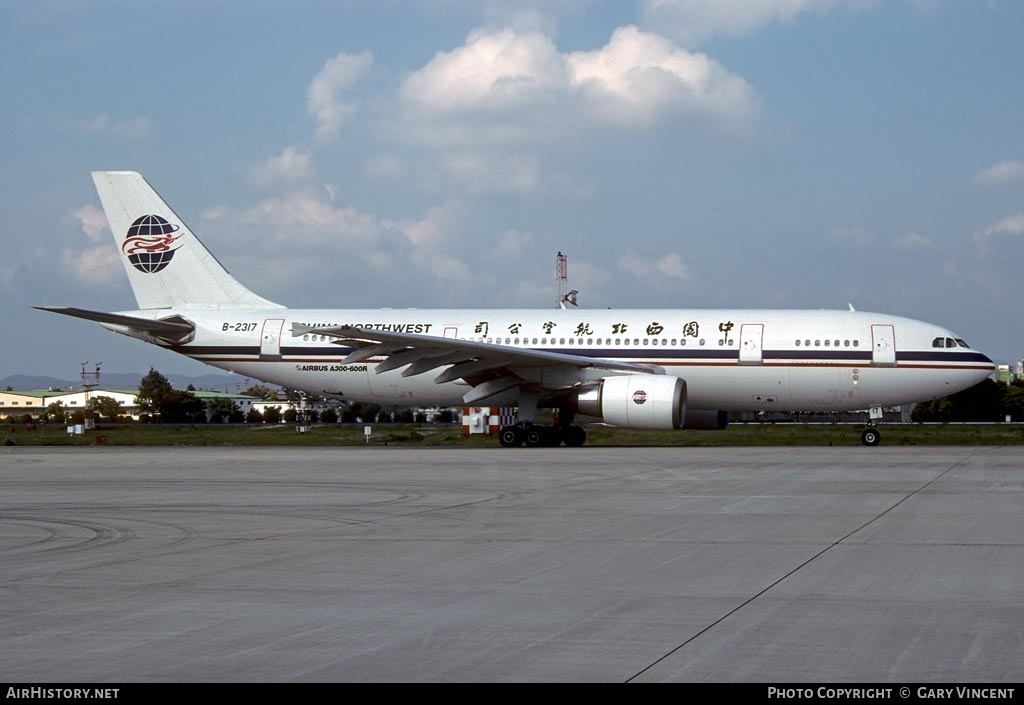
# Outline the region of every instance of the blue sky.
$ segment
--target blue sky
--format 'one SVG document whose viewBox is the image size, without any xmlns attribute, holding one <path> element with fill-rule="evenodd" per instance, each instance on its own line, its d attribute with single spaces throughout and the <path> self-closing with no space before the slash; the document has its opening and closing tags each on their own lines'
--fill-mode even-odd
<svg viewBox="0 0 1024 705">
<path fill-rule="evenodd" d="M 96 169 L 140 170 L 241 281 L 270 299 L 295 307 L 552 307 L 554 252 L 568 253 L 570 282 L 584 307 L 720 307 L 857 308 L 898 314 L 946 325 L 1003 363 L 1024 357 L 1019 311 L 1024 292 L 1024 103 L 1020 72 L 1024 64 L 1024 2 L 954 0 L 682 0 L 502 2 L 107 2 L 33 0 L 0 7 L 1 112 L 0 211 L 0 309 L 8 331 L 0 371 L 74 376 L 81 360 L 103 360 L 106 370 L 202 373 L 203 366 L 88 325 L 31 310 L 31 305 L 73 305 L 110 311 L 135 307 L 88 173 Z"/>
</svg>

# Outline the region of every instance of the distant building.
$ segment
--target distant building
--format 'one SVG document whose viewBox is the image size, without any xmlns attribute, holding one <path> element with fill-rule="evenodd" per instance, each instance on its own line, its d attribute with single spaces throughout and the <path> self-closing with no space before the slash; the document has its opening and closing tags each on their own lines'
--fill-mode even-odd
<svg viewBox="0 0 1024 705">
<path fill-rule="evenodd" d="M 137 399 L 138 389 L 128 390 L 120 390 L 98 388 L 87 391 L 79 390 L 0 391 L 0 419 L 6 419 L 9 415 L 18 418 L 26 414 L 37 417 L 46 411 L 47 406 L 60 401 L 66 412 L 70 412 L 86 408 L 87 400 L 103 396 L 112 398 L 122 406 L 122 414 L 138 421 L 142 412 Z M 258 398 L 241 394 L 205 391 L 191 391 L 193 395 L 205 403 L 218 399 L 230 399 L 244 415 L 263 401 Z"/>
<path fill-rule="evenodd" d="M 996 365 L 995 377 L 996 381 L 1008 385 L 1014 380 L 1014 375 L 1011 371 L 1010 365 L 1002 364 Z"/>
</svg>

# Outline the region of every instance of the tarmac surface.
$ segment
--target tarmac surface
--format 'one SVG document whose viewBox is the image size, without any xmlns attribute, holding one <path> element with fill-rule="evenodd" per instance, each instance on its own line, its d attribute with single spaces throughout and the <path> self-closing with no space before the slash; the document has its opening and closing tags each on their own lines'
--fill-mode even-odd
<svg viewBox="0 0 1024 705">
<path fill-rule="evenodd" d="M 884 446 L 876 448 L 353 449 L 349 448 L 17 448 L 0 450 L 0 679 L 21 682 L 250 681 L 708 681 L 1010 682 L 1024 680 L 1024 447 L 937 448 Z"/>
</svg>

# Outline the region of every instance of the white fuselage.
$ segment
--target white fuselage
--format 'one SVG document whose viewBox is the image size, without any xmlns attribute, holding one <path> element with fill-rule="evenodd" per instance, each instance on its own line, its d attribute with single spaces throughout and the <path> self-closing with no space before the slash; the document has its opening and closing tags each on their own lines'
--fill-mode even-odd
<svg viewBox="0 0 1024 705">
<path fill-rule="evenodd" d="M 403 377 L 401 368 L 376 375 L 377 359 L 346 365 L 342 361 L 352 349 L 308 330 L 293 336 L 292 328 L 354 326 L 362 328 L 475 341 L 510 347 L 560 352 L 580 356 L 656 365 L 687 381 L 688 408 L 730 411 L 763 409 L 821 411 L 853 410 L 933 399 L 969 387 L 993 373 L 993 362 L 942 327 L 898 316 L 852 311 L 756 310 L 394 310 L 194 309 L 127 312 L 145 318 L 180 315 L 197 326 L 193 340 L 184 345 L 159 344 L 208 364 L 279 385 L 344 399 L 405 406 L 461 405 L 470 385 L 462 381 L 434 383 L 438 371 Z M 511 390 L 486 401 L 491 404 L 516 404 L 515 393 Z M 566 378 L 562 374 L 550 387 L 564 389 Z"/>
</svg>

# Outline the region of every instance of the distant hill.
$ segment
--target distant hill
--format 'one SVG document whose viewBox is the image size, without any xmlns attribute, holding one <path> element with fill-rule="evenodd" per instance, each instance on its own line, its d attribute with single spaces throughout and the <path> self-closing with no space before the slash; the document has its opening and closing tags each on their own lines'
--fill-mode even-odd
<svg viewBox="0 0 1024 705">
<path fill-rule="evenodd" d="M 212 374 L 197 376 L 173 374 L 164 374 L 176 389 L 186 389 L 190 383 L 198 390 L 223 391 L 233 392 L 242 391 L 255 384 L 265 384 L 257 380 L 239 375 Z M 63 379 L 46 376 L 16 374 L 0 379 L 0 390 L 9 387 L 16 391 L 23 391 L 53 389 L 81 389 L 81 379 Z M 136 389 L 140 381 L 146 373 L 112 373 L 103 372 L 100 379 L 101 386 L 113 389 Z"/>
</svg>

